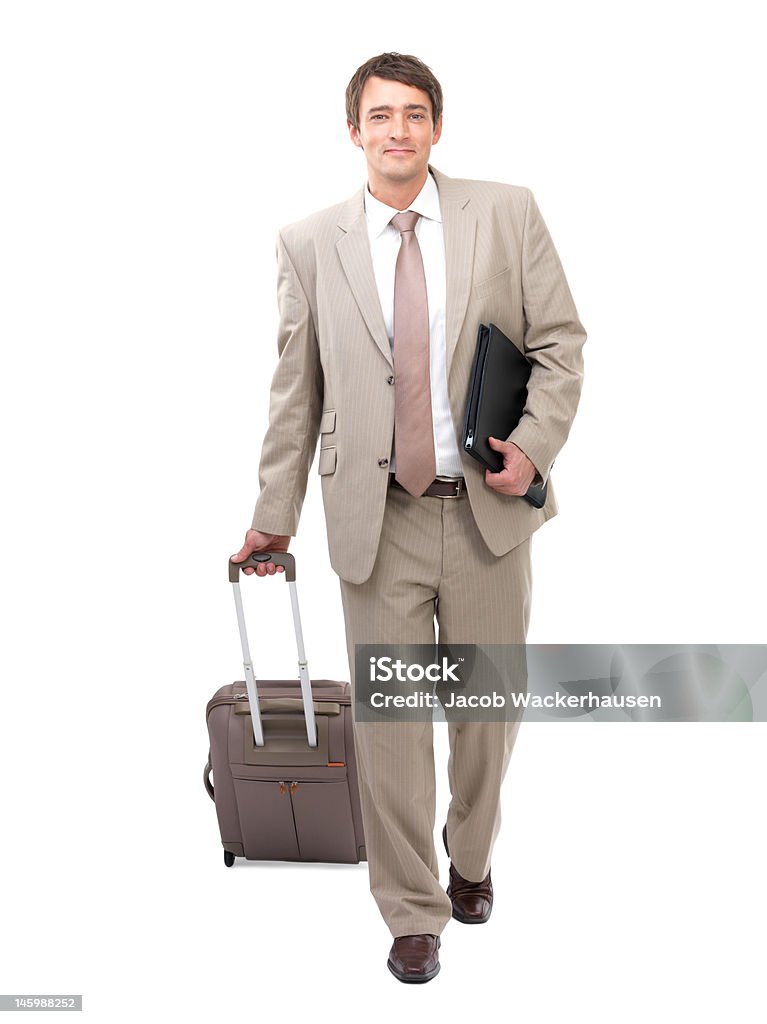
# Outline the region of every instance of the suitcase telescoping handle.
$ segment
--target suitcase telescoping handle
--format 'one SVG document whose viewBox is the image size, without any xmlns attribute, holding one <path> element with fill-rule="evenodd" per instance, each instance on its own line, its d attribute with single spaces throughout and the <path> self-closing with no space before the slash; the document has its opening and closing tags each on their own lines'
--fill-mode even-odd
<svg viewBox="0 0 767 1024">
<path fill-rule="evenodd" d="M 242 569 L 269 562 L 285 567 L 285 577 L 289 587 L 298 655 L 299 675 L 309 747 L 317 747 L 317 729 L 312 697 L 311 685 L 305 653 L 296 586 L 295 557 L 287 552 L 254 552 L 243 562 L 229 562 L 229 579 L 232 584 L 242 649 L 244 673 L 250 708 L 255 746 L 264 746 L 264 739 L 256 681 L 251 658 L 240 589 L 239 576 Z"/>
</svg>

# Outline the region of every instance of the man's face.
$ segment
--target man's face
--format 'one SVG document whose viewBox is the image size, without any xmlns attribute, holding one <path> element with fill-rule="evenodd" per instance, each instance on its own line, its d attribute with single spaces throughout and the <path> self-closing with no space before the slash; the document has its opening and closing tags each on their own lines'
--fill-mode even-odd
<svg viewBox="0 0 767 1024">
<path fill-rule="evenodd" d="M 347 122 L 352 141 L 364 151 L 368 166 L 369 182 L 372 191 L 377 183 L 401 185 L 425 177 L 432 144 L 437 142 L 441 133 L 442 115 L 437 125 L 433 125 L 431 103 L 427 93 L 410 85 L 373 76 L 366 81 L 361 95 L 359 107 L 359 130 Z"/>
</svg>

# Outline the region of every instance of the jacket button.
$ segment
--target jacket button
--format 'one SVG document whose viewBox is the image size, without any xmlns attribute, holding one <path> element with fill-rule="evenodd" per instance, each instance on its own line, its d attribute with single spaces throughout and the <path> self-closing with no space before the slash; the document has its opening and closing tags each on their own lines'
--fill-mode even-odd
<svg viewBox="0 0 767 1024">
<path fill-rule="evenodd" d="M 395 380 L 394 376 L 392 375 L 391 375 L 387 377 L 387 384 L 392 385 L 394 384 Z"/>
<path fill-rule="evenodd" d="M 388 458 L 383 458 L 378 460 L 378 465 L 383 468 L 384 467 L 388 466 L 388 462 L 389 462 Z"/>
</svg>

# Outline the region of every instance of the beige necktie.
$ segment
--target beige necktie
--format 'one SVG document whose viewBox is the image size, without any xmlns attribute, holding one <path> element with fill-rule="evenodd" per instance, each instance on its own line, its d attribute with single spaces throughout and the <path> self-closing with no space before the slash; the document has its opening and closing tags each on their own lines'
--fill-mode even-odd
<svg viewBox="0 0 767 1024">
<path fill-rule="evenodd" d="M 395 374 L 395 475 L 398 482 L 412 495 L 420 497 L 437 475 L 433 436 L 430 379 L 428 303 L 425 276 L 421 252 L 415 233 L 415 225 L 420 215 L 411 210 L 394 216 L 390 222 L 401 232 L 401 243 L 396 264 L 394 298 L 394 336 L 393 359 Z"/>
</svg>

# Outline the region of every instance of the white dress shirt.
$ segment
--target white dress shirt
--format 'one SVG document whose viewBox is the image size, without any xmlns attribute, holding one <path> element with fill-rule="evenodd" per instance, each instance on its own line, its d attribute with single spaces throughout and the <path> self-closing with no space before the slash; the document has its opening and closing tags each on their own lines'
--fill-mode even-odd
<svg viewBox="0 0 767 1024">
<path fill-rule="evenodd" d="M 429 316 L 430 374 L 433 432 L 437 476 L 457 477 L 464 475 L 448 399 L 445 325 L 446 277 L 443 227 L 437 185 L 430 172 L 421 191 L 408 208 L 420 215 L 415 228 L 424 266 Z M 401 241 L 400 233 L 389 221 L 398 212 L 375 198 L 366 187 L 364 201 L 374 274 L 388 337 L 393 350 L 393 320 L 395 269 Z M 395 470 L 395 456 L 392 450 L 390 470 Z"/>
</svg>

